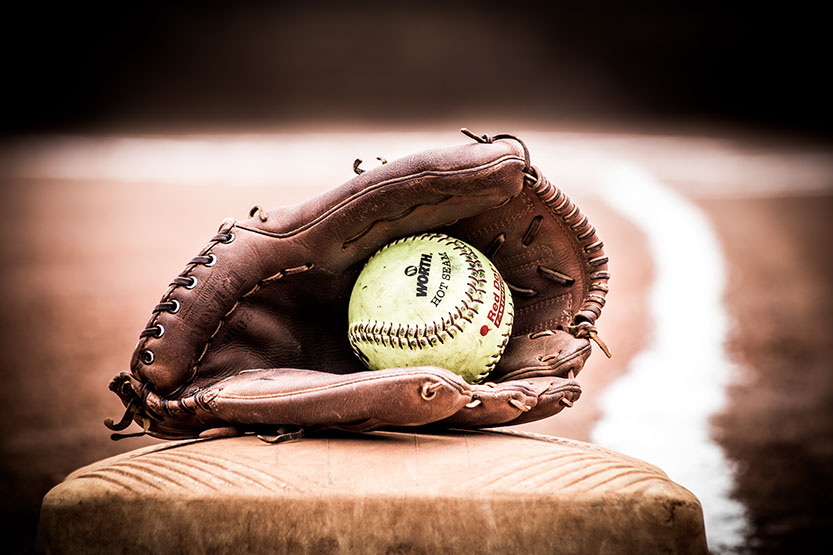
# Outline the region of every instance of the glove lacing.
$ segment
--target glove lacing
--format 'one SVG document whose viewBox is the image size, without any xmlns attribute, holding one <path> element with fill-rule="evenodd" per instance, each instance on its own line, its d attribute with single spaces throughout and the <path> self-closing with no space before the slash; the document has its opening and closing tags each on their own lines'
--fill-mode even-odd
<svg viewBox="0 0 833 555">
<path fill-rule="evenodd" d="M 523 140 L 513 134 L 503 133 L 492 136 L 485 134 L 479 136 L 466 128 L 460 128 L 462 133 L 480 143 L 492 143 L 496 140 L 510 139 L 519 143 L 523 149 L 525 162 L 523 172 L 526 184 L 535 190 L 535 186 L 546 181 L 530 163 L 530 153 Z M 594 323 L 588 320 L 588 316 L 583 314 L 574 314 L 572 323 L 566 330 L 577 338 L 588 338 L 595 342 L 609 359 L 612 353 L 599 336 Z M 587 305 L 588 301 L 603 307 L 605 301 L 604 295 L 607 291 L 607 284 L 595 280 L 590 286 L 590 291 L 599 291 L 602 295 L 590 293 L 585 298 L 585 307 L 595 313 L 594 307 Z M 538 266 L 536 271 L 544 277 L 564 286 L 571 286 L 575 280 L 569 276 L 544 266 Z M 525 246 L 531 244 L 543 220 L 543 216 L 538 216 L 533 219 L 522 240 Z M 579 220 L 571 224 L 570 228 L 577 232 L 588 226 L 587 217 L 581 215 L 576 205 L 564 219 L 575 217 Z M 491 259 L 505 242 L 505 234 L 501 233 L 488 245 L 483 253 Z M 538 294 L 537 290 L 518 287 L 506 281 L 507 285 L 514 294 L 525 297 L 532 297 Z M 597 241 L 584 247 L 584 252 L 590 254 L 600 249 L 604 246 L 601 241 Z M 589 261 L 590 266 L 597 266 L 607 262 L 607 257 L 602 256 Z M 559 193 L 554 198 L 563 195 L 562 205 L 569 207 L 569 199 L 556 189 Z M 597 276 L 600 280 L 606 280 L 610 275 L 606 272 L 599 272 Z M 591 228 L 582 232 L 590 235 L 596 232 Z"/>
</svg>

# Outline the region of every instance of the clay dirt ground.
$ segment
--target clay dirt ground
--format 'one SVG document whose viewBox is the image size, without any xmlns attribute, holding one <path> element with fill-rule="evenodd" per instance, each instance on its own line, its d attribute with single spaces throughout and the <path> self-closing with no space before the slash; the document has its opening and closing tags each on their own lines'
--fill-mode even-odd
<svg viewBox="0 0 833 555">
<path fill-rule="evenodd" d="M 4 178 L 0 191 L 0 259 L 2 266 L 0 344 L 0 493 L 5 543 L 16 553 L 30 550 L 42 496 L 71 471 L 96 460 L 157 442 L 149 437 L 111 442 L 102 419 L 121 416 L 122 406 L 106 386 L 112 376 L 125 369 L 139 333 L 166 285 L 210 237 L 224 216 L 243 217 L 254 202 L 268 207 L 303 199 L 305 190 L 287 194 L 268 187 L 231 187 Z M 768 198 L 705 199 L 697 202 L 713 223 L 726 255 L 730 275 L 726 299 L 733 322 L 730 351 L 746 372 L 730 390 L 728 409 L 713 420 L 716 437 L 738 469 L 737 496 L 748 507 L 753 525 L 747 543 L 749 552 L 830 552 L 829 526 L 833 523 L 833 373 L 830 362 L 833 298 L 828 289 L 833 271 L 833 196 L 792 196 Z M 616 271 L 609 302 L 600 326 L 616 357 L 608 362 L 597 352 L 580 376 L 585 394 L 573 410 L 536 425 L 536 430 L 586 441 L 599 410 L 595 400 L 641 347 L 649 324 L 641 321 L 653 264 L 638 231 L 599 202 L 588 198 L 581 207 L 596 223 Z"/>
</svg>

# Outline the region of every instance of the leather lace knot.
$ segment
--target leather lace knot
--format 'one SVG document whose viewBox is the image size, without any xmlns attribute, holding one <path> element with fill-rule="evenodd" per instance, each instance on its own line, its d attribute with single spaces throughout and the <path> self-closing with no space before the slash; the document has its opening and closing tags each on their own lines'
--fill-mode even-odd
<svg viewBox="0 0 833 555">
<path fill-rule="evenodd" d="M 608 358 L 612 357 L 611 352 L 602 339 L 599 337 L 597 327 L 587 322 L 582 322 L 578 324 L 569 326 L 568 331 L 578 338 L 588 338 L 594 341 L 601 349 Z"/>
<path fill-rule="evenodd" d="M 519 143 L 523 149 L 525 164 L 523 173 L 527 174 L 530 172 L 531 162 L 530 152 L 524 142 L 518 137 L 512 134 L 506 133 L 500 133 L 493 136 L 487 135 L 489 134 L 478 135 L 466 128 L 461 128 L 460 131 L 465 135 L 482 144 L 490 144 L 497 140 L 506 139 L 510 139 Z"/>
</svg>

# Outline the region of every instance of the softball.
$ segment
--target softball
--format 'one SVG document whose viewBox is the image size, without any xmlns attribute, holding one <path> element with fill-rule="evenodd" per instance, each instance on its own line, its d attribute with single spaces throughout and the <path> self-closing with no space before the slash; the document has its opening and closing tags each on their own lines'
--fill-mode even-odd
<svg viewBox="0 0 833 555">
<path fill-rule="evenodd" d="M 493 370 L 508 343 L 514 317 L 513 303 L 510 290 L 493 264 L 481 253 L 467 243 L 443 234 L 425 233 L 396 240 L 383 247 L 369 259 L 356 282 L 350 299 L 348 315 L 348 337 L 353 351 L 370 370 L 415 366 L 439 366 L 457 373 L 469 383 L 479 383 Z"/>
</svg>

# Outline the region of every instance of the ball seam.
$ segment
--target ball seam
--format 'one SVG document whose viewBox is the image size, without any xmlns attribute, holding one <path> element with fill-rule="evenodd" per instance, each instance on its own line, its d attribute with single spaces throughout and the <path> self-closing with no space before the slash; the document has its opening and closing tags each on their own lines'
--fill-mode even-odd
<svg viewBox="0 0 833 555">
<path fill-rule="evenodd" d="M 468 264 L 468 284 L 463 298 L 442 319 L 415 325 L 373 320 L 362 320 L 351 324 L 348 330 L 349 340 L 354 349 L 363 344 L 396 349 L 422 349 L 454 339 L 456 334 L 464 331 L 465 322 L 472 323 L 473 317 L 479 313 L 478 304 L 482 304 L 486 291 L 485 269 L 474 250 L 463 242 L 445 234 L 429 232 L 393 240 L 378 251 L 368 262 L 388 249 L 404 242 L 421 240 L 434 241 L 452 247 L 454 251 L 459 251 Z M 503 353 L 511 335 L 511 331 L 502 334 L 495 354 L 491 355 L 490 360 L 476 377 L 477 382 L 491 372 L 496 365 Z M 514 311 L 510 303 L 506 314 L 509 330 L 514 320 Z"/>
</svg>

